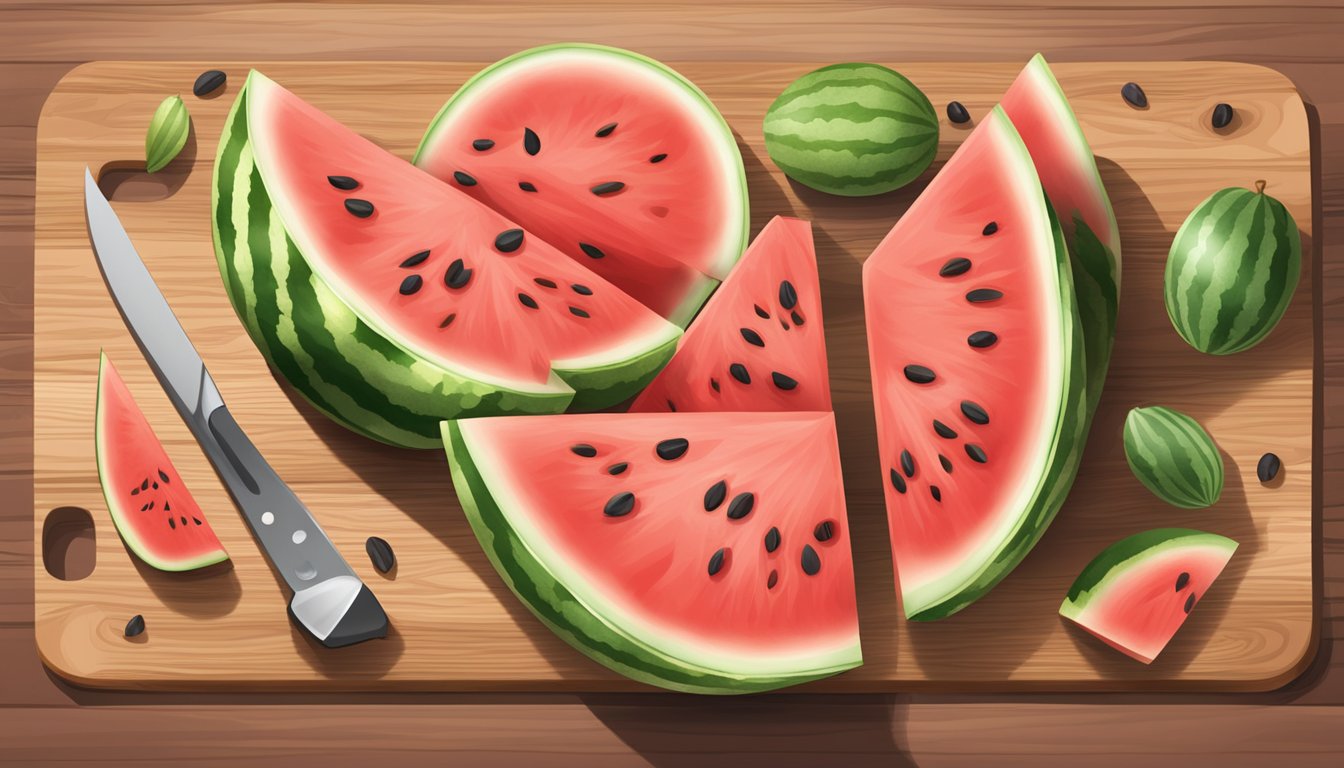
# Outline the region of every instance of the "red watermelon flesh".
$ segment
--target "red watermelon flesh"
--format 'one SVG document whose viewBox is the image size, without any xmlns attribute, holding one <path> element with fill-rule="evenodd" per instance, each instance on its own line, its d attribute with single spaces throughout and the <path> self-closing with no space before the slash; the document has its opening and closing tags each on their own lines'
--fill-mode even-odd
<svg viewBox="0 0 1344 768">
<path fill-rule="evenodd" d="M 102 490 L 112 518 L 127 547 L 149 566 L 166 571 L 184 571 L 205 567 L 228 559 L 227 553 L 178 473 L 122 378 L 104 354 L 100 360 L 95 430 L 97 466 Z"/>
<path fill-rule="evenodd" d="M 308 263 L 375 329 L 421 356 L 474 379 L 507 386 L 520 381 L 544 383 L 557 371 L 591 368 L 620 361 L 676 337 L 676 329 L 623 292 L 502 215 L 382 149 L 257 72 L 248 82 L 252 143 L 273 202 Z M 343 189 L 339 176 L 351 179 L 357 186 Z"/>
<path fill-rule="evenodd" d="M 817 266 L 810 222 L 777 216 L 768 223 L 683 336 L 674 358 L 634 402 L 630 411 L 787 411 L 832 410 Z"/>
<path fill-rule="evenodd" d="M 598 46 L 558 45 L 525 51 L 492 65 L 459 89 L 430 126 L 415 159 L 416 164 L 500 212 L 683 327 L 740 256 L 747 236 L 746 179 L 735 139 L 716 109 L 694 85 L 659 63 L 630 52 Z"/>
</svg>

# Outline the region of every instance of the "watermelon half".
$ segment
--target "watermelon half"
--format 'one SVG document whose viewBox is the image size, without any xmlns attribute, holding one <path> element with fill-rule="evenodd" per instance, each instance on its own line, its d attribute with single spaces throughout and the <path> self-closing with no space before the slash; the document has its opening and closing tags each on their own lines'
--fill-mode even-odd
<svg viewBox="0 0 1344 768">
<path fill-rule="evenodd" d="M 560 411 L 570 406 L 599 409 L 635 394 L 669 360 L 681 331 L 597 275 L 500 214 L 373 144 L 255 71 L 240 92 L 221 137 L 215 172 L 213 224 L 217 257 L 229 295 L 240 318 L 271 365 L 317 408 L 354 430 L 395 445 L 425 448 L 439 444 L 439 420 L 458 416 Z"/>
<path fill-rule="evenodd" d="M 748 236 L 748 199 L 743 164 L 733 133 L 709 99 L 688 80 L 662 64 L 629 51 L 595 45 L 561 44 L 525 50 L 485 68 L 457 91 L 431 123 L 416 155 L 416 164 L 494 208 L 679 325 L 685 325 L 741 255 Z"/>
<path fill-rule="evenodd" d="M 907 617 L 919 620 L 942 619 L 988 592 L 1027 554 L 1061 506 L 1076 473 L 1087 424 L 1084 353 L 1066 246 L 1026 148 L 1002 109 L 995 108 L 964 142 L 865 263 L 862 277 L 879 446 L 894 563 Z"/>
<path fill-rule="evenodd" d="M 1079 574 L 1060 608 L 1060 614 L 1118 650 L 1148 665 L 1159 655 L 1225 567 L 1239 545 L 1224 536 L 1189 529 L 1169 528 L 1146 531 L 1120 541 L 1107 548 Z"/>
<path fill-rule="evenodd" d="M 630 411 L 786 411 L 831 410 L 831 404 L 817 265 L 810 222 L 777 216 L 768 223 L 683 336 L 674 358 L 632 404 Z"/>
<path fill-rule="evenodd" d="M 558 635 L 595 660 L 631 678 L 672 689 L 705 693 L 737 693 L 773 689 L 837 673 L 861 663 L 850 543 L 834 421 L 831 414 L 707 413 L 699 414 L 604 414 L 474 419 L 445 422 L 443 433 L 457 494 L 483 549 L 512 590 Z"/>
<path fill-rule="evenodd" d="M 228 559 L 227 553 L 172 463 L 162 445 L 123 380 L 104 353 L 100 356 L 95 424 L 96 463 L 103 494 L 115 526 L 129 549 L 146 564 L 163 571 L 188 571 L 212 565 Z"/>
</svg>

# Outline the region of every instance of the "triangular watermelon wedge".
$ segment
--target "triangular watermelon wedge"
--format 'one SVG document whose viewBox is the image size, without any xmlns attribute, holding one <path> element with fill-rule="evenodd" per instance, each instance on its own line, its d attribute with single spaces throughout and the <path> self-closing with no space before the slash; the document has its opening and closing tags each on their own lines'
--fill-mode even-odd
<svg viewBox="0 0 1344 768">
<path fill-rule="evenodd" d="M 850 541 L 834 421 L 830 413 L 705 413 L 697 414 L 601 414 L 473 419 L 445 422 L 443 433 L 458 498 L 488 557 L 516 595 L 559 636 L 593 659 L 631 678 L 677 690 L 706 693 L 737 693 L 772 689 L 838 673 L 861 663 Z"/>
<path fill-rule="evenodd" d="M 629 408 L 634 412 L 667 411 L 785 411 L 832 410 L 817 266 L 810 222 L 777 216 L 768 223 L 683 336 L 672 360 Z"/>
</svg>

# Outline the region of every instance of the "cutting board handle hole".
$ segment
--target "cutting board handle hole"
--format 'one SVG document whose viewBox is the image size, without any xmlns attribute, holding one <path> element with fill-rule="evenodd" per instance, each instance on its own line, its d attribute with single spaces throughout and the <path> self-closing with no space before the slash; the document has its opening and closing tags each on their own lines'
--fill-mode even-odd
<svg viewBox="0 0 1344 768">
<path fill-rule="evenodd" d="M 50 575 L 62 581 L 77 581 L 86 578 L 93 572 L 96 562 L 96 540 L 94 524 L 90 511 L 81 507 L 63 506 L 52 509 L 45 518 L 43 528 L 41 554 L 45 568 Z"/>
<path fill-rule="evenodd" d="M 174 195 L 184 185 L 195 163 L 197 148 L 194 126 L 180 154 L 165 167 L 152 174 L 146 171 L 144 159 L 111 161 L 103 165 L 98 174 L 98 186 L 108 200 L 120 203 L 154 202 L 164 200 Z"/>
</svg>

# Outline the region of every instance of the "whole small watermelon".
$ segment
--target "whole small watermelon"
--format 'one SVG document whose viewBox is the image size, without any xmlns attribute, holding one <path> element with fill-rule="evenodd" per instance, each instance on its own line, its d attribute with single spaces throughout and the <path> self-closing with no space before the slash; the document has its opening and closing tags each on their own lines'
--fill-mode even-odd
<svg viewBox="0 0 1344 768">
<path fill-rule="evenodd" d="M 1254 346 L 1270 333 L 1286 310 L 1298 282 L 1301 262 L 1301 245 L 1297 225 L 1282 203 L 1264 192 L 1264 182 L 1259 182 L 1256 190 L 1237 187 L 1220 190 L 1201 203 L 1182 224 L 1171 247 L 1165 271 L 1165 304 L 1172 324 L 1185 341 L 1198 350 L 1217 355 L 1233 354 Z"/>
<path fill-rule="evenodd" d="M 1208 507 L 1218 501 L 1224 485 L 1224 465 L 1217 447 L 1204 429 L 1191 416 L 1165 407 L 1131 408 L 1124 425 L 1124 449 L 1129 466 L 1136 477 L 1159 498 L 1177 507 L 1192 509 Z"/>
<path fill-rule="evenodd" d="M 930 100 L 908 79 L 887 67 L 866 63 L 841 63 L 820 68 L 792 82 L 768 109 L 764 122 L 765 145 L 770 158 L 790 178 L 813 189 L 842 196 L 876 195 L 896 189 L 917 178 L 933 161 L 938 147 L 939 123 Z"/>
</svg>

